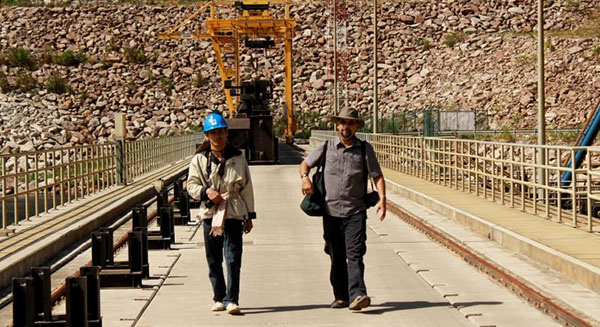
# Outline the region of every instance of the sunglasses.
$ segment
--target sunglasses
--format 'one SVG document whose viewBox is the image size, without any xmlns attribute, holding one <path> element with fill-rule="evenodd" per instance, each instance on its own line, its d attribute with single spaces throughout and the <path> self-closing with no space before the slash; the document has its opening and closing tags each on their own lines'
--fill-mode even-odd
<svg viewBox="0 0 600 327">
<path fill-rule="evenodd" d="M 354 120 L 338 119 L 338 122 L 343 125 L 353 126 L 354 125 L 358 123 L 358 121 Z"/>
</svg>

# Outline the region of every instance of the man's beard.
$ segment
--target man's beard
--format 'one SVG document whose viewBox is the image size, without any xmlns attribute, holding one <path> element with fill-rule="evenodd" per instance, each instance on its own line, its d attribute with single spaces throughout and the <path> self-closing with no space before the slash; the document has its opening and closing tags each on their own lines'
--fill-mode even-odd
<svg viewBox="0 0 600 327">
<path fill-rule="evenodd" d="M 341 135 L 344 139 L 348 139 L 352 137 L 354 133 L 350 130 L 343 130 L 341 131 Z"/>
</svg>

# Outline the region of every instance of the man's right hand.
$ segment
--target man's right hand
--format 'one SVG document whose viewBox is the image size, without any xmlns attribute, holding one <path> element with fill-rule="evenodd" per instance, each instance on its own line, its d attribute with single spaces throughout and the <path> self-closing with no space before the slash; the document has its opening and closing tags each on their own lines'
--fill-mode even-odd
<svg viewBox="0 0 600 327">
<path fill-rule="evenodd" d="M 312 183 L 309 177 L 304 177 L 302 180 L 302 191 L 303 195 L 312 195 L 314 192 L 314 188 Z"/>
<path fill-rule="evenodd" d="M 218 204 L 222 202 L 223 200 L 223 199 L 220 194 L 215 190 L 211 188 L 210 188 L 206 190 L 206 193 L 210 201 L 211 201 L 215 204 Z"/>
</svg>

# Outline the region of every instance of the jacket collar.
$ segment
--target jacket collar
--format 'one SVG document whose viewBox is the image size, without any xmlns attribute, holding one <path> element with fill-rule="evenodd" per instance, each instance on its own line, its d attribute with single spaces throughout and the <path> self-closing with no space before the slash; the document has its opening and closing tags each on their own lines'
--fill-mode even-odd
<svg viewBox="0 0 600 327">
<path fill-rule="evenodd" d="M 239 150 L 235 148 L 228 143 L 224 151 L 224 160 L 226 161 L 234 157 L 242 154 L 243 153 Z M 206 149 L 207 158 L 208 157 L 210 157 L 212 161 L 218 164 L 219 160 L 211 153 L 210 146 Z"/>
</svg>

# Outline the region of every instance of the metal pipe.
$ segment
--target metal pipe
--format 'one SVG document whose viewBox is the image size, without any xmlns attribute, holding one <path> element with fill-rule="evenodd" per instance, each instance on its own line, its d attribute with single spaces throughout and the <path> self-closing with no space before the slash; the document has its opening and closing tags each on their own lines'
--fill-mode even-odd
<svg viewBox="0 0 600 327">
<path fill-rule="evenodd" d="M 544 15 L 543 11 L 544 7 L 544 0 L 538 0 L 538 124 L 538 145 L 544 145 L 546 141 L 545 112 L 545 82 L 544 59 Z M 545 165 L 546 160 L 544 151 L 538 151 L 538 165 Z M 539 168 L 538 176 L 540 185 L 545 185 L 545 179 L 544 168 Z"/>
<path fill-rule="evenodd" d="M 378 46 L 377 41 L 378 36 L 377 29 L 377 0 L 373 0 L 374 12 L 374 23 L 373 27 L 374 31 L 374 39 L 373 62 L 373 68 L 374 72 L 373 79 L 374 83 L 373 84 L 373 92 L 374 90 L 373 99 L 373 116 L 372 120 L 373 128 L 373 133 L 376 134 L 378 133 L 378 82 L 377 73 L 378 75 L 377 62 L 378 62 L 377 55 Z"/>
<path fill-rule="evenodd" d="M 333 5 L 333 25 L 334 47 L 333 55 L 334 67 L 334 114 L 337 115 L 339 111 L 338 98 L 338 64 L 337 35 L 337 0 L 333 0 L 334 4 Z M 334 129 L 335 131 L 335 126 Z"/>
<path fill-rule="evenodd" d="M 591 120 L 580 141 L 577 145 L 578 147 L 591 146 L 596 138 L 600 129 L 600 106 L 594 113 L 594 115 Z M 569 160 L 568 165 L 569 169 L 573 165 L 573 161 L 576 169 L 580 167 L 584 160 L 587 153 L 587 150 L 577 150 L 575 153 L 574 160 L 573 157 Z M 568 187 L 571 182 L 572 176 L 571 171 L 566 171 L 563 175 L 561 181 L 561 187 Z M 587 169 L 590 169 L 589 165 Z"/>
</svg>

